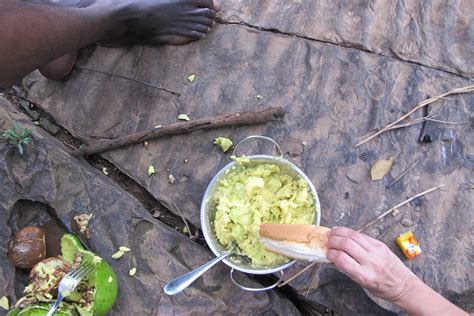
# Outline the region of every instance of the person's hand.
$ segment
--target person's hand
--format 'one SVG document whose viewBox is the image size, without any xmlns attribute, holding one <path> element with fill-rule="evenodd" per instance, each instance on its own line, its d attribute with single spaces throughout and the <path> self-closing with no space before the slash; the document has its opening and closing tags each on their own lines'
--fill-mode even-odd
<svg viewBox="0 0 474 316">
<path fill-rule="evenodd" d="M 411 281 L 417 278 L 384 243 L 345 227 L 337 227 L 330 231 L 328 237 L 328 247 L 327 258 L 333 262 L 340 270 L 346 274 L 354 281 L 376 296 L 386 300 L 394 302 L 404 296 Z"/>
</svg>

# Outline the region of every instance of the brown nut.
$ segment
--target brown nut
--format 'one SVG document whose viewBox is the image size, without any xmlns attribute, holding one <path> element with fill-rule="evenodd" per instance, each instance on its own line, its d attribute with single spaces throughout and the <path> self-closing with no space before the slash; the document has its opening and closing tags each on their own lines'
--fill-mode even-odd
<svg viewBox="0 0 474 316">
<path fill-rule="evenodd" d="M 18 268 L 27 269 L 32 267 L 41 260 L 45 258 L 46 254 L 45 233 L 43 229 L 39 227 L 24 227 L 16 232 L 10 241 L 8 246 L 7 255 L 11 262 Z"/>
</svg>

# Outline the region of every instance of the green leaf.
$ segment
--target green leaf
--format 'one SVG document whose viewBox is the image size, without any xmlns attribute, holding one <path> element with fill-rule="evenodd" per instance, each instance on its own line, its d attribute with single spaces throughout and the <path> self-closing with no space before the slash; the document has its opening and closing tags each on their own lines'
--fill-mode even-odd
<svg viewBox="0 0 474 316">
<path fill-rule="evenodd" d="M 32 131 L 28 129 L 24 129 L 21 136 L 23 138 L 25 138 L 31 135 Z"/>
<path fill-rule="evenodd" d="M 23 145 L 20 143 L 19 142 L 17 146 L 20 154 L 23 155 L 24 151 Z"/>
</svg>

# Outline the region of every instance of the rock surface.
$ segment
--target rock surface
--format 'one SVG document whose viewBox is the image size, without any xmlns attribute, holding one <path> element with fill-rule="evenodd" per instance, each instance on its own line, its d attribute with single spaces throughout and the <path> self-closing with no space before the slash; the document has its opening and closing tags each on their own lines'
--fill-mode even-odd
<svg viewBox="0 0 474 316">
<path fill-rule="evenodd" d="M 259 314 L 269 313 L 282 315 L 300 314 L 294 305 L 274 292 L 267 292 L 256 294 L 245 292 L 235 295 L 236 288 L 230 281 L 227 268 L 220 264 L 196 282 L 194 286 L 175 296 L 168 296 L 163 293 L 163 285 L 176 276 L 184 273 L 209 260 L 212 256 L 208 250 L 204 249 L 184 236 L 153 218 L 135 199 L 98 171 L 85 163 L 71 157 L 61 143 L 28 121 L 26 117 L 14 111 L 4 98 L 0 98 L 0 131 L 10 127 L 13 119 L 33 131 L 34 144 L 38 149 L 27 148 L 24 158 L 20 157 L 16 149 L 4 143 L 0 143 L 0 226 L 0 245 L 4 250 L 14 230 L 20 226 L 46 224 L 55 219 L 67 230 L 71 230 L 80 235 L 78 229 L 72 224 L 74 216 L 83 213 L 93 213 L 89 226 L 93 235 L 87 242 L 88 246 L 112 265 L 119 279 L 119 296 L 111 312 L 112 315 L 194 315 L 230 313 Z M 24 286 L 19 280 L 26 280 L 26 274 L 12 265 L 2 250 L 0 254 L 0 293 L 7 296 L 12 304 L 20 297 Z M 120 246 L 127 246 L 132 250 L 119 260 L 114 260 L 110 257 Z M 128 270 L 136 266 L 137 272 L 133 278 L 128 275 Z M 245 280 L 254 286 L 258 286 L 255 281 Z"/>
<path fill-rule="evenodd" d="M 421 242 L 423 254 L 406 264 L 427 283 L 464 309 L 473 310 L 472 296 L 474 282 L 471 277 L 472 221 L 473 123 L 452 125 L 430 122 L 433 144 L 418 144 L 420 125 L 387 133 L 358 148 L 353 146 L 373 131 L 393 121 L 426 98 L 473 82 L 460 76 L 472 76 L 472 34 L 465 31 L 470 19 L 466 10 L 471 4 L 465 0 L 449 6 L 425 1 L 421 8 L 401 2 L 346 6 L 336 2 L 320 10 L 280 3 L 286 10 L 280 10 L 273 1 L 255 8 L 253 2 L 243 1 L 232 8 L 223 8 L 222 19 L 226 21 L 241 21 L 302 36 L 297 37 L 246 26 L 221 23 L 204 40 L 184 46 L 154 48 L 137 46 L 124 49 L 89 48 L 82 52 L 78 66 L 66 83 L 53 83 L 34 73 L 24 81 L 30 97 L 75 136 L 89 143 L 176 122 L 179 113 L 188 113 L 191 119 L 272 105 L 286 107 L 287 115 L 284 121 L 261 126 L 205 131 L 149 142 L 148 148 L 138 145 L 101 155 L 136 181 L 173 212 L 178 208 L 189 221 L 199 226 L 199 208 L 203 193 L 209 181 L 230 159 L 211 143 L 216 136 L 225 136 L 237 141 L 249 135 L 260 134 L 272 137 L 282 145 L 286 156 L 302 168 L 313 181 L 321 199 L 323 225 L 359 228 L 386 210 L 409 197 L 444 182 L 445 187 L 418 200 L 418 204 L 403 207 L 399 215 L 390 217 L 368 229 L 367 233 L 382 240 L 401 256 L 394 242 L 396 236 L 408 229 L 399 223 L 405 213 L 409 213 L 415 234 Z M 359 312 L 357 305 L 363 293 L 354 289 L 354 296 L 338 300 L 340 289 L 329 285 L 340 283 L 340 276 L 331 279 L 323 269 L 319 279 L 332 280 L 327 286 L 308 292 L 308 299 L 323 302 L 335 310 Z M 432 105 L 441 120 L 463 122 L 473 114 L 474 96 L 470 94 L 455 96 Z M 381 181 L 370 181 L 369 168 L 377 159 L 395 157 L 391 172 Z M 392 187 L 385 187 L 417 159 L 421 162 Z M 294 283 L 299 295 L 307 294 L 297 285 L 310 282 L 311 276 L 307 273 Z M 95 72 L 90 69 L 128 76 L 132 81 Z M 157 173 L 151 177 L 147 175 L 148 165 L 154 165 Z M 177 179 L 173 185 L 167 182 L 170 172 Z M 197 76 L 190 84 L 186 79 L 191 73 Z M 159 86 L 175 92 L 160 91 Z M 142 85 L 138 80 L 157 86 Z"/>
<path fill-rule="evenodd" d="M 222 23 L 242 23 L 266 30 L 291 34 L 313 40 L 356 48 L 376 54 L 427 66 L 471 78 L 474 76 L 474 65 L 470 62 L 474 57 L 474 35 L 472 31 L 474 6 L 474 2 L 467 0 L 454 2 L 449 0 L 431 1 L 392 1 L 388 0 L 376 1 L 288 1 L 280 0 L 267 2 L 247 0 L 239 0 L 223 4 Z"/>
</svg>

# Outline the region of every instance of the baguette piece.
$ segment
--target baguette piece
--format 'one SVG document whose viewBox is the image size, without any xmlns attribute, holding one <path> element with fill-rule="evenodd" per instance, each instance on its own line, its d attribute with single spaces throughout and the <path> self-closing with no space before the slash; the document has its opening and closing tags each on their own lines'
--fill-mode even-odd
<svg viewBox="0 0 474 316">
<path fill-rule="evenodd" d="M 267 250 L 290 258 L 314 262 L 327 263 L 331 262 L 326 258 L 328 238 L 327 234 L 331 229 L 326 227 L 302 224 L 262 224 L 259 231 L 260 239 Z"/>
</svg>

